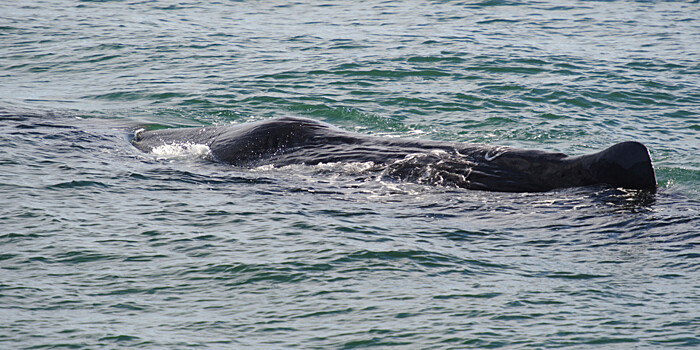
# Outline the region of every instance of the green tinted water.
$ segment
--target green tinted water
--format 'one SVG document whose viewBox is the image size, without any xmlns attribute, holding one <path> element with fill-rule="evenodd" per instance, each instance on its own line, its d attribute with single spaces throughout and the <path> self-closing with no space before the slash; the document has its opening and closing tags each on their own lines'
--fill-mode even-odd
<svg viewBox="0 0 700 350">
<path fill-rule="evenodd" d="M 547 2 L 365 1 L 358 3 L 217 2 L 57 1 L 0 3 L 0 277 L 0 348 L 464 348 L 561 347 L 650 348 L 699 345 L 699 302 L 700 155 L 700 21 L 696 2 Z M 498 144 L 578 154 L 596 151 L 618 141 L 637 140 L 650 147 L 661 189 L 654 195 L 596 187 L 527 194 L 473 192 L 433 186 L 366 180 L 357 164 L 248 169 L 232 168 L 192 156 L 160 158 L 140 153 L 127 142 L 134 128 L 146 124 L 164 127 L 239 123 L 286 115 L 309 117 L 367 134 Z"/>
</svg>

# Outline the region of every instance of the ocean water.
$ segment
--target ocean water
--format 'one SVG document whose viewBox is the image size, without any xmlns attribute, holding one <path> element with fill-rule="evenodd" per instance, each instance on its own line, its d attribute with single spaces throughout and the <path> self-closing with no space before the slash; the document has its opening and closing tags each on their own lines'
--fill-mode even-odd
<svg viewBox="0 0 700 350">
<path fill-rule="evenodd" d="M 190 349 L 358 349 L 571 348 L 646 349 L 700 346 L 700 6 L 695 2 L 628 1 L 261 1 L 9 1 L 0 4 L 0 349 Z M 484 143 L 578 154 L 597 151 L 619 141 L 638 140 L 649 147 L 660 187 L 656 194 L 597 186 L 536 193 L 483 192 L 365 177 L 366 163 L 244 168 L 210 162 L 197 147 L 146 155 L 129 144 L 135 129 L 238 124 L 279 116 L 301 116 L 370 135 Z"/>
</svg>

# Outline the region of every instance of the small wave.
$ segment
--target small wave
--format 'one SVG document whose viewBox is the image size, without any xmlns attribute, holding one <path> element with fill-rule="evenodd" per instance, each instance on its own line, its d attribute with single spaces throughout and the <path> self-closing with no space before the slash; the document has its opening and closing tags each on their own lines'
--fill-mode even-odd
<svg viewBox="0 0 700 350">
<path fill-rule="evenodd" d="M 46 188 L 51 189 L 74 189 L 82 187 L 97 187 L 106 188 L 110 186 L 102 182 L 96 181 L 92 181 L 82 180 L 84 181 L 76 180 L 71 180 L 73 181 L 63 182 L 51 185 Z"/>
</svg>

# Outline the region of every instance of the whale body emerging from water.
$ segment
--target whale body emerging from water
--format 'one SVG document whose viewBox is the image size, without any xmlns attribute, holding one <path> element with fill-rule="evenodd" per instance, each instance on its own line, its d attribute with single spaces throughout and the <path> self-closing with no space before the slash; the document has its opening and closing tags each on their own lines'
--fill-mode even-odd
<svg viewBox="0 0 700 350">
<path fill-rule="evenodd" d="M 360 162 L 372 164 L 371 169 L 386 177 L 409 181 L 479 190 L 514 192 L 529 192 L 546 191 L 559 188 L 604 184 L 621 188 L 656 190 L 656 180 L 648 149 L 640 143 L 629 141 L 616 144 L 598 153 L 576 156 L 506 147 L 412 139 L 375 137 L 339 130 L 326 123 L 302 118 L 284 117 L 240 125 L 166 129 L 137 132 L 132 142 L 138 149 L 149 153 L 160 147 L 171 145 L 206 145 L 213 160 L 240 166 L 259 166 L 266 165 L 283 166 L 297 164 L 313 165 L 338 162 Z"/>
</svg>

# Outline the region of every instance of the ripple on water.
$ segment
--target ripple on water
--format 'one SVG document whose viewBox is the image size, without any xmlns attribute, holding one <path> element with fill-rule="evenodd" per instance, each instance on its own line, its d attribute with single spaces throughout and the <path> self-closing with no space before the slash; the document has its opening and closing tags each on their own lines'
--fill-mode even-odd
<svg viewBox="0 0 700 350">
<path fill-rule="evenodd" d="M 699 42 L 694 4 L 675 2 L 520 3 L 511 1 L 455 2 L 338 2 L 333 4 L 252 2 L 172 4 L 116 1 L 28 2 L 0 2 L 2 41 L 11 50 L 0 55 L 0 245 L 0 312 L 3 317 L 1 348 L 360 348 L 467 348 L 572 347 L 645 348 L 698 346 L 697 280 L 699 210 L 698 181 L 698 63 L 693 50 Z M 183 157 L 156 157 L 142 154 L 127 142 L 135 129 L 230 124 L 290 115 L 312 117 L 351 131 L 377 135 L 478 142 L 576 154 L 593 152 L 620 140 L 639 140 L 650 147 L 661 188 L 654 194 L 593 187 L 528 194 L 485 193 L 366 177 L 367 164 L 240 168 L 213 163 L 182 147 Z"/>
</svg>

